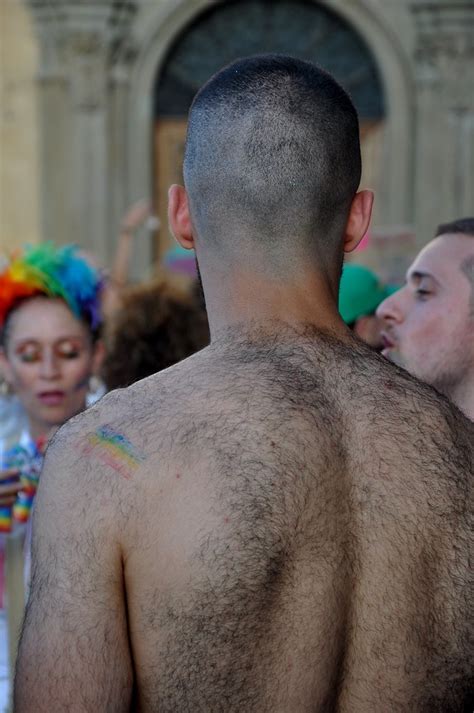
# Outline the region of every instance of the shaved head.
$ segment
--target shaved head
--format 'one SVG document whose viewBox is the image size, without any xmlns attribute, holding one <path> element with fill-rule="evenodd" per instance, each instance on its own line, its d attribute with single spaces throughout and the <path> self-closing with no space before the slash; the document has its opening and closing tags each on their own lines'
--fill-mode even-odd
<svg viewBox="0 0 474 713">
<path fill-rule="evenodd" d="M 238 260 L 244 254 L 263 255 L 273 271 L 288 270 L 305 260 L 311 261 L 312 266 L 333 272 L 342 262 L 342 236 L 351 203 L 359 185 L 361 170 L 358 117 L 349 96 L 329 74 L 310 63 L 280 55 L 262 55 L 239 60 L 220 71 L 197 94 L 190 111 L 184 166 L 184 176 L 197 242 L 219 259 Z"/>
</svg>

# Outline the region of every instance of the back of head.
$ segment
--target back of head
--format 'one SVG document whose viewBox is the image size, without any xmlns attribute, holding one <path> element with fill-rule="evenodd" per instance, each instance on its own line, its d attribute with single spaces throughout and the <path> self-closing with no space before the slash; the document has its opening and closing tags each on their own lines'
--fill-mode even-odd
<svg viewBox="0 0 474 713">
<path fill-rule="evenodd" d="M 275 271 L 291 269 L 291 265 L 309 260 L 324 270 L 342 262 L 341 239 L 351 202 L 359 185 L 361 168 L 358 119 L 356 111 L 348 95 L 328 73 L 310 63 L 280 55 L 257 55 L 234 62 L 211 78 L 195 97 L 190 113 L 184 165 L 184 175 L 198 247 L 211 249 L 214 256 L 230 260 L 255 259 L 256 254 Z"/>
</svg>

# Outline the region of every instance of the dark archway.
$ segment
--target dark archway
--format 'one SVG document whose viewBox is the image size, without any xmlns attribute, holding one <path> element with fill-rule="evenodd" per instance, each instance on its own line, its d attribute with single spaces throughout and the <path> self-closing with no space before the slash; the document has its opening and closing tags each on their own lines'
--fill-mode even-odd
<svg viewBox="0 0 474 713">
<path fill-rule="evenodd" d="M 384 94 L 377 66 L 365 42 L 345 20 L 325 7 L 310 0 L 232 0 L 216 5 L 199 15 L 183 32 L 168 53 L 163 70 L 157 79 L 154 97 L 154 116 L 185 116 L 195 93 L 210 76 L 224 65 L 239 57 L 262 52 L 275 52 L 287 54 L 318 63 L 334 75 L 351 95 L 362 119 L 377 120 L 384 116 Z"/>
</svg>

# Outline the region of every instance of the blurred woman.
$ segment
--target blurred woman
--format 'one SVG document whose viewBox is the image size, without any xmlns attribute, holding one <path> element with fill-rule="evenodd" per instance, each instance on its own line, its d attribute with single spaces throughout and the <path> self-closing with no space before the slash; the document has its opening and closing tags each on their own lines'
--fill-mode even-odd
<svg viewBox="0 0 474 713">
<path fill-rule="evenodd" d="M 101 276 L 72 245 L 57 249 L 47 243 L 30 248 L 12 260 L 0 273 L 0 368 L 5 383 L 21 405 L 24 418 L 21 431 L 4 431 L 0 444 L 0 531 L 13 534 L 6 539 L 7 556 L 6 570 L 11 663 L 15 656 L 17 629 L 22 616 L 24 596 L 22 589 L 23 561 L 21 554 L 24 536 L 24 525 L 30 516 L 41 468 L 44 449 L 51 436 L 61 425 L 84 409 L 91 379 L 99 370 L 103 355 L 103 347 L 100 338 L 100 304 Z"/>
<path fill-rule="evenodd" d="M 100 301 L 101 280 L 98 271 L 92 268 L 72 245 L 57 249 L 47 243 L 29 249 L 21 256 L 15 258 L 0 275 L 0 366 L 5 381 L 21 403 L 26 414 L 28 439 L 42 447 L 58 427 L 85 408 L 91 377 L 98 372 L 103 355 L 103 347 L 99 338 L 100 322 Z"/>
</svg>

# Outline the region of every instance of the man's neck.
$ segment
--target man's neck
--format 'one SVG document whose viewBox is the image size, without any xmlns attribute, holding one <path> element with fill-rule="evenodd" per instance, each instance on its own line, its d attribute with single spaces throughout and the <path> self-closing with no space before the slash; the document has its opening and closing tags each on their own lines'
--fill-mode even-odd
<svg viewBox="0 0 474 713">
<path fill-rule="evenodd" d="M 260 273 L 244 272 L 216 276 L 214 273 L 211 278 L 205 281 L 205 293 L 210 327 L 211 337 L 218 331 L 236 324 L 280 322 L 290 325 L 307 324 L 339 334 L 343 338 L 347 330 L 337 311 L 336 298 L 329 285 L 322 277 L 314 273 L 301 273 L 297 281 L 285 277 L 279 278 L 268 278 Z"/>
</svg>

